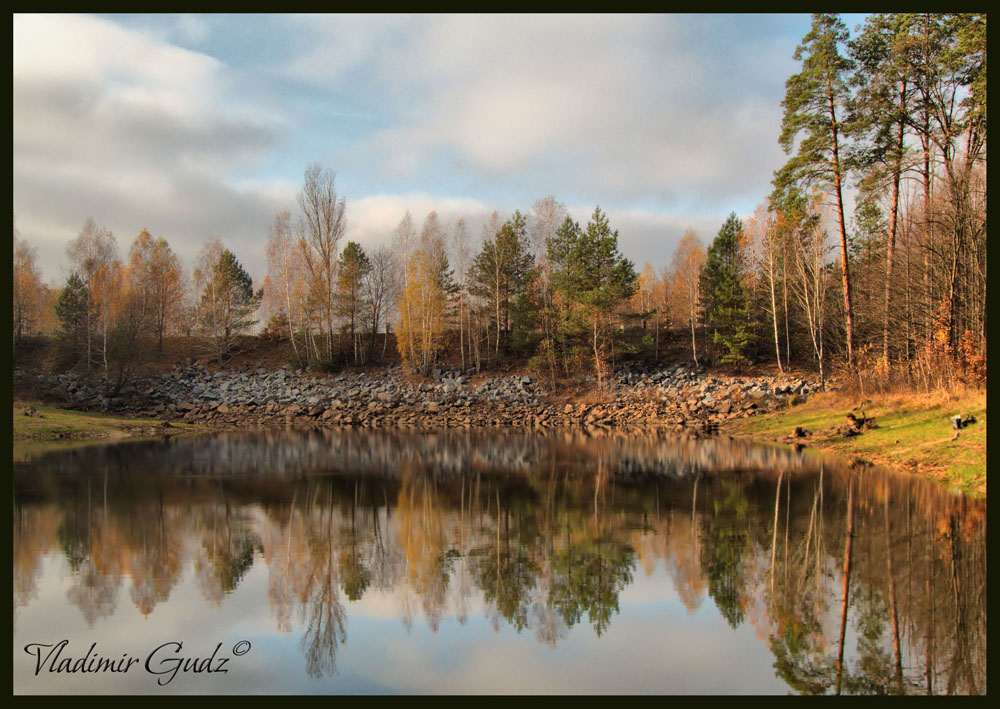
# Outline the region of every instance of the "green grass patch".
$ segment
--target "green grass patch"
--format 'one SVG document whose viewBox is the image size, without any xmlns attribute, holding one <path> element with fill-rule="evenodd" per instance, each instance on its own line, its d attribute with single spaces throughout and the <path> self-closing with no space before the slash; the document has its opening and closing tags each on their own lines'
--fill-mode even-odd
<svg viewBox="0 0 1000 709">
<path fill-rule="evenodd" d="M 951 395 L 890 395 L 876 399 L 865 405 L 864 414 L 874 418 L 878 427 L 866 430 L 861 435 L 848 437 L 838 434 L 835 430 L 846 422 L 846 414 L 853 411 L 857 415 L 856 403 L 835 394 L 816 394 L 804 403 L 759 416 L 727 422 L 724 428 L 729 433 L 743 437 L 782 441 L 790 437 L 796 425 L 810 432 L 804 442 L 819 449 L 904 469 L 941 480 L 967 491 L 986 494 L 986 393 L 975 391 Z M 962 429 L 956 440 L 949 417 L 956 414 L 976 416 L 977 422 Z"/>
<path fill-rule="evenodd" d="M 155 434 L 160 431 L 161 420 L 147 419 L 69 410 L 34 402 L 15 402 L 13 406 L 13 439 L 15 444 L 27 442 L 37 443 L 42 442 L 78 441 L 122 438 Z M 170 423 L 170 433 L 187 433 L 205 430 L 203 426 L 181 423 Z M 33 415 L 24 415 L 30 411 Z"/>
</svg>

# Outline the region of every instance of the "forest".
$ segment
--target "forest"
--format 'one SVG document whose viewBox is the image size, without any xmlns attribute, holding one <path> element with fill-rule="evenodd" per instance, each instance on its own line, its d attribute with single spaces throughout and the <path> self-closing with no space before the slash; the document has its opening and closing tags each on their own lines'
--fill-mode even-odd
<svg viewBox="0 0 1000 709">
<path fill-rule="evenodd" d="M 57 340 L 62 364 L 102 375 L 108 391 L 118 391 L 148 362 L 163 354 L 165 337 L 194 337 L 221 367 L 249 335 L 286 342 L 295 367 L 329 370 L 399 361 L 413 373 L 450 365 L 478 371 L 523 365 L 553 386 L 578 371 L 592 372 L 599 391 L 620 361 L 658 362 L 681 351 L 694 363 L 740 370 L 755 366 L 815 370 L 824 381 L 835 375 L 866 390 L 950 388 L 961 383 L 986 384 L 986 14 L 878 12 L 852 34 L 836 14 L 817 14 L 794 54 L 799 70 L 786 80 L 782 122 L 774 132 L 787 157 L 752 215 L 729 214 L 714 235 L 686 231 L 667 263 L 636 265 L 622 253 L 610 213 L 596 206 L 585 225 L 573 219 L 565 205 L 550 195 L 508 216 L 496 210 L 476 236 L 462 219 L 447 224 L 433 211 L 421 220 L 406 212 L 381 246 L 367 249 L 345 238 L 348 210 L 331 169 L 315 163 L 306 168 L 294 207 L 276 214 L 266 229 L 267 275 L 255 285 L 232 246 L 213 236 L 188 268 L 164 237 L 141 231 L 123 255 L 115 235 L 90 218 L 65 250 L 71 273 L 59 288 L 43 284 L 35 248 L 14 232 L 13 287 L 13 346 L 16 361 L 26 344 L 41 337 Z"/>
</svg>

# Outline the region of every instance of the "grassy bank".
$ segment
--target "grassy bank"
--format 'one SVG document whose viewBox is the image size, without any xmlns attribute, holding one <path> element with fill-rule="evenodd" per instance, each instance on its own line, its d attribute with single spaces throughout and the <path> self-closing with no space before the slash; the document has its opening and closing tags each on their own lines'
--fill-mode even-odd
<svg viewBox="0 0 1000 709">
<path fill-rule="evenodd" d="M 161 421 L 69 410 L 33 401 L 15 401 L 13 405 L 13 437 L 15 457 L 40 450 L 91 442 L 112 440 L 135 437 L 199 432 L 206 427 L 185 423 L 170 423 L 166 428 Z"/>
<path fill-rule="evenodd" d="M 856 436 L 844 436 L 842 428 L 850 411 L 859 416 L 858 399 L 835 393 L 815 394 L 803 403 L 757 417 L 728 421 L 722 429 L 732 435 L 760 440 L 792 442 L 791 434 L 797 426 L 806 430 L 807 436 L 798 441 L 818 449 L 857 458 L 934 478 L 968 491 L 986 494 L 986 392 L 974 390 L 954 393 L 894 394 L 874 397 L 864 405 L 864 414 L 875 419 L 876 426 Z M 949 418 L 953 415 L 973 415 L 978 422 L 963 428 L 956 440 Z"/>
</svg>

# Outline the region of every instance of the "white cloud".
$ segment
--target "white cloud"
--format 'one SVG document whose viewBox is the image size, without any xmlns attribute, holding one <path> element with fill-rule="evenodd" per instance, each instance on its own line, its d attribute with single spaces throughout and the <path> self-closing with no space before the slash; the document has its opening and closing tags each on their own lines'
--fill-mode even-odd
<svg viewBox="0 0 1000 709">
<path fill-rule="evenodd" d="M 776 141 L 783 77 L 773 69 L 779 47 L 753 45 L 738 57 L 715 56 L 721 47 L 686 36 L 687 23 L 674 16 L 485 16 L 436 16 L 411 22 L 406 31 L 379 32 L 376 26 L 341 43 L 333 41 L 346 32 L 340 21 L 316 29 L 328 33 L 326 47 L 298 58 L 293 68 L 318 67 L 308 76 L 336 84 L 363 61 L 374 92 L 394 106 L 396 123 L 370 137 L 361 150 L 381 161 L 387 175 L 416 174 L 437 154 L 451 155 L 456 168 L 489 179 L 507 179 L 520 174 L 551 186 L 566 185 L 598 199 L 652 198 L 667 204 L 689 193 L 709 193 L 709 202 L 734 193 L 744 196 L 762 192 L 782 157 Z"/>
<path fill-rule="evenodd" d="M 297 38 L 303 38 L 306 49 L 286 64 L 282 71 L 290 78 L 324 84 L 342 81 L 348 71 L 378 59 L 378 55 L 386 46 L 390 46 L 405 33 L 411 32 L 415 22 L 418 28 L 422 20 L 400 15 L 339 15 L 295 15 L 283 18 L 284 23 Z"/>
<path fill-rule="evenodd" d="M 418 231 L 429 212 L 436 211 L 439 219 L 446 227 L 450 227 L 459 219 L 465 219 L 470 234 L 477 238 L 482 224 L 487 220 L 494 208 L 479 200 L 463 198 L 437 197 L 423 193 L 413 193 L 400 195 L 381 194 L 364 197 L 347 204 L 347 227 L 345 239 L 358 241 L 365 249 L 390 243 L 394 231 L 408 210 Z"/>
<path fill-rule="evenodd" d="M 14 77 L 23 81 L 95 82 L 106 81 L 111 93 L 136 87 L 157 90 L 166 102 L 158 102 L 157 107 L 164 110 L 193 109 L 207 102 L 223 65 L 211 57 L 150 39 L 145 35 L 127 30 L 109 21 L 79 15 L 14 15 L 13 49 Z"/>
<path fill-rule="evenodd" d="M 208 37 L 210 33 L 210 28 L 208 22 L 203 18 L 197 15 L 189 14 L 182 14 L 177 19 L 175 26 L 176 31 L 181 38 L 189 42 L 196 43 L 204 42 Z"/>
<path fill-rule="evenodd" d="M 506 216 L 516 207 L 527 211 L 535 198 L 550 193 L 580 207 L 573 212 L 584 223 L 597 202 L 607 209 L 625 254 L 636 262 L 666 263 L 685 227 L 694 227 L 708 244 L 729 210 L 745 211 L 768 192 L 771 171 L 783 161 L 776 140 L 784 82 L 792 48 L 768 31 L 766 16 L 745 32 L 729 19 L 712 17 L 551 15 L 277 16 L 231 22 L 248 36 L 227 34 L 226 17 L 183 16 L 115 21 L 76 15 L 15 15 L 13 51 L 14 139 L 14 209 L 21 234 L 37 247 L 46 277 L 57 278 L 65 246 L 89 215 L 114 230 L 124 248 L 143 227 L 166 238 L 188 260 L 211 234 L 223 237 L 255 278 L 263 275 L 266 232 L 275 211 L 294 208 L 301 166 L 317 157 L 343 173 L 348 208 L 348 237 L 369 248 L 386 242 L 406 209 L 418 224 L 434 209 L 447 224 L 463 216 L 474 236 L 495 206 Z"/>
<path fill-rule="evenodd" d="M 44 273 L 51 279 L 62 278 L 63 249 L 89 216 L 115 231 L 123 252 L 141 228 L 166 237 L 182 256 L 194 255 L 201 241 L 215 233 L 227 240 L 262 244 L 269 217 L 277 206 L 269 193 L 227 186 L 229 173 L 253 164 L 278 141 L 271 114 L 262 119 L 232 96 L 226 66 L 210 56 L 183 49 L 99 18 L 67 15 L 19 15 L 14 17 L 14 209 L 22 236 L 37 246 Z"/>
</svg>

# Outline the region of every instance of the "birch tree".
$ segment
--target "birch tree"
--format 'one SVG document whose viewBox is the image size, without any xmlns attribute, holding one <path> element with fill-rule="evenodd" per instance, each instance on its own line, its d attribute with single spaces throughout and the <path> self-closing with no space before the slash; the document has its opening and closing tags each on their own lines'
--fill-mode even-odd
<svg viewBox="0 0 1000 709">
<path fill-rule="evenodd" d="M 345 210 L 346 206 L 345 200 L 337 195 L 334 172 L 315 163 L 306 168 L 303 186 L 297 197 L 301 212 L 299 224 L 299 234 L 305 245 L 303 254 L 313 290 L 313 296 L 318 306 L 327 333 L 326 356 L 328 360 L 333 360 L 333 341 L 335 314 L 335 297 L 338 244 L 346 228 Z"/>
<path fill-rule="evenodd" d="M 275 215 L 266 248 L 270 289 L 265 289 L 265 296 L 284 313 L 287 321 L 288 333 L 296 359 L 302 368 L 306 363 L 297 343 L 296 330 L 307 328 L 305 300 L 307 296 L 305 274 L 304 251 L 291 229 L 291 216 L 288 210 Z"/>
<path fill-rule="evenodd" d="M 744 231 L 755 266 L 764 276 L 768 285 L 769 307 L 772 322 L 776 360 L 779 372 L 784 372 L 781 357 L 778 321 L 777 286 L 779 266 L 778 262 L 784 247 L 781 230 L 778 223 L 777 215 L 771 211 L 767 200 L 759 206 L 745 224 Z"/>
<path fill-rule="evenodd" d="M 86 366 L 89 371 L 96 362 L 94 342 L 98 329 L 102 327 L 98 322 L 99 312 L 95 298 L 94 280 L 99 272 L 107 272 L 111 263 L 117 260 L 117 243 L 111 231 L 96 224 L 93 219 L 88 218 L 76 239 L 70 242 L 67 247 L 67 254 L 74 270 L 80 275 L 86 287 L 88 306 L 85 310 L 86 326 Z"/>
<path fill-rule="evenodd" d="M 410 290 L 409 280 L 412 272 L 410 266 L 413 252 L 416 247 L 416 233 L 411 214 L 407 211 L 404 215 L 394 231 L 393 247 L 398 268 L 399 282 L 398 314 L 400 319 L 400 327 L 397 331 L 397 345 L 399 349 L 401 359 L 405 362 L 412 362 L 416 360 L 416 346 L 414 336 L 413 316 L 410 310 L 410 300 L 405 296 Z"/>
<path fill-rule="evenodd" d="M 169 324 L 176 321 L 185 296 L 180 261 L 164 238 L 154 238 L 144 228 L 130 247 L 129 258 L 129 276 L 132 289 L 136 296 L 144 318 L 148 318 L 149 326 L 156 338 L 158 352 L 162 353 L 164 336 Z"/>
<path fill-rule="evenodd" d="M 796 276 L 793 280 L 793 290 L 798 300 L 807 328 L 819 371 L 821 386 L 825 389 L 824 352 L 824 316 L 826 308 L 826 272 L 828 259 L 831 248 L 828 243 L 828 234 L 821 217 L 820 197 L 815 197 L 810 204 L 802 194 L 787 195 L 781 209 L 791 226 L 793 260 Z"/>
<path fill-rule="evenodd" d="M 451 232 L 451 248 L 456 268 L 457 283 L 459 288 L 458 294 L 460 350 L 462 369 L 466 369 L 466 312 L 468 308 L 468 286 L 467 282 L 472 255 L 469 240 L 469 232 L 464 219 L 459 219 Z"/>
<path fill-rule="evenodd" d="M 671 279 L 675 302 L 682 306 L 690 328 L 692 355 L 695 366 L 699 366 L 697 351 L 696 326 L 699 320 L 699 283 L 700 273 L 706 258 L 705 250 L 694 229 L 687 229 L 675 250 L 672 261 Z"/>
<path fill-rule="evenodd" d="M 802 63 L 801 71 L 787 80 L 785 97 L 782 103 L 784 110 L 780 143 L 786 153 L 791 153 L 799 136 L 796 153 L 775 175 L 774 184 L 778 191 L 794 186 L 804 189 L 818 188 L 832 195 L 836 213 L 840 242 L 840 260 L 845 320 L 847 361 L 849 369 L 854 369 L 854 320 L 847 231 L 843 195 L 848 168 L 844 158 L 845 121 L 851 96 L 849 82 L 856 63 L 840 51 L 848 39 L 848 31 L 838 15 L 817 13 L 813 17 L 811 28 L 795 51 L 794 58 Z"/>
<path fill-rule="evenodd" d="M 15 348 L 20 341 L 37 327 L 42 305 L 42 285 L 40 272 L 37 265 L 37 250 L 15 235 L 13 246 L 13 276 L 12 280 L 13 290 L 12 310 L 13 320 L 13 343 Z"/>
<path fill-rule="evenodd" d="M 363 279 L 365 317 L 369 328 L 369 358 L 374 360 L 376 338 L 380 325 L 385 327 L 385 338 L 383 344 L 383 357 L 385 350 L 385 343 L 388 339 L 388 328 L 391 307 L 396 297 L 396 276 L 392 253 L 387 247 L 383 246 L 373 252 L 370 259 L 370 266 Z"/>
</svg>

